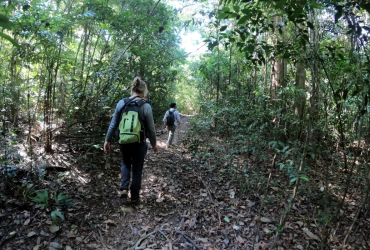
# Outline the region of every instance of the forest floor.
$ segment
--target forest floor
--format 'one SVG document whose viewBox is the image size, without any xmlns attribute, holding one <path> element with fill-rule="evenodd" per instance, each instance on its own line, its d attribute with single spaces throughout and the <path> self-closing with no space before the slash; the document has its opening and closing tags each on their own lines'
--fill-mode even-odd
<svg viewBox="0 0 370 250">
<path fill-rule="evenodd" d="M 167 134 L 163 132 L 157 137 L 160 151 L 156 154 L 149 150 L 145 160 L 140 204 L 130 204 L 130 199 L 121 199 L 118 194 L 121 158 L 117 145 L 113 145 L 113 152 L 105 155 L 99 145 L 86 151 L 81 143 L 79 151 L 69 152 L 66 146 L 48 157 L 41 153 L 35 157 L 38 164 L 45 164 L 47 171 L 44 178 L 34 185 L 27 181 L 36 176 L 20 173 L 9 182 L 7 178 L 0 188 L 2 194 L 9 192 L 2 198 L 0 214 L 0 249 L 15 250 L 22 249 L 64 249 L 68 250 L 101 249 L 121 250 L 128 249 L 159 249 L 163 250 L 188 249 L 318 249 L 319 238 L 315 223 L 310 215 L 315 208 L 302 199 L 292 208 L 292 219 L 285 222 L 285 231 L 276 238 L 276 228 L 288 197 L 275 196 L 276 200 L 261 199 L 260 191 L 241 187 L 237 176 L 233 179 L 227 171 L 227 163 L 222 163 L 218 170 L 203 158 L 193 158 L 182 143 L 189 125 L 189 117 L 182 115 L 183 123 L 177 130 L 173 147 L 165 149 Z M 46 201 L 41 198 L 35 203 L 29 203 L 31 190 L 49 190 Z M 250 186 L 263 188 L 267 185 L 271 187 L 265 196 L 280 189 L 279 183 L 261 183 Z M 366 230 L 351 241 L 358 245 L 369 244 Z M 244 164 L 255 165 L 251 157 L 237 157 Z M 264 176 L 268 180 L 268 173 L 262 167 L 259 172 L 249 173 Z M 71 198 L 70 203 L 63 199 L 64 194 Z M 262 202 L 270 202 L 272 206 L 263 206 Z M 365 221 L 363 226 L 369 228 L 369 223 Z M 240 164 L 233 160 L 230 164 Z M 317 193 L 311 195 L 320 195 L 317 187 Z"/>
</svg>

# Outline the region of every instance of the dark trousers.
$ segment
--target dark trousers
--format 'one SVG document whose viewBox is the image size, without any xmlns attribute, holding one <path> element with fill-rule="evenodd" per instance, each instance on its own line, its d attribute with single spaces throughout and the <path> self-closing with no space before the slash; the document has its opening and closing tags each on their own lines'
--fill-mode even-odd
<svg viewBox="0 0 370 250">
<path fill-rule="evenodd" d="M 148 148 L 146 143 L 126 144 L 120 145 L 120 149 L 122 156 L 121 179 L 121 190 L 130 190 L 131 195 L 131 199 L 139 199 L 142 179 L 142 175 L 144 162 L 144 158 L 146 154 Z M 132 172 L 132 180 L 130 186 L 131 170 Z"/>
</svg>

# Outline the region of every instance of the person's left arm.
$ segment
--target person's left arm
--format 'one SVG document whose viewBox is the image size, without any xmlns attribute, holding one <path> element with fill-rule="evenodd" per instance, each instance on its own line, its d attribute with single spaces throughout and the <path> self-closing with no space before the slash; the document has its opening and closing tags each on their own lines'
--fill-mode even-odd
<svg viewBox="0 0 370 250">
<path fill-rule="evenodd" d="M 153 148 L 156 146 L 156 134 L 153 116 L 152 111 L 152 109 L 150 105 L 144 104 L 143 110 L 144 108 L 145 124 L 144 124 L 146 131 L 146 133 L 151 144 Z"/>
<path fill-rule="evenodd" d="M 179 111 L 175 112 L 175 116 L 178 124 L 180 127 L 181 121 L 181 120 L 179 112 L 177 112 Z"/>
<path fill-rule="evenodd" d="M 108 152 L 110 149 L 110 141 L 119 125 L 120 120 L 120 112 L 124 104 L 124 100 L 120 100 L 117 104 L 111 121 L 105 138 L 104 147 L 104 152 Z"/>
<path fill-rule="evenodd" d="M 166 124 L 167 122 L 168 111 L 166 111 L 163 119 L 164 126 L 168 125 Z"/>
</svg>

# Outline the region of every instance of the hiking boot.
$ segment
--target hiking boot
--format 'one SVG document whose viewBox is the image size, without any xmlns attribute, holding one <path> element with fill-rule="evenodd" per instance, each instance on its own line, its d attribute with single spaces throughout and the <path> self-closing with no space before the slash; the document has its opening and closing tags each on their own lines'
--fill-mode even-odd
<svg viewBox="0 0 370 250">
<path fill-rule="evenodd" d="M 119 193 L 119 197 L 122 198 L 127 198 L 128 196 L 128 190 L 121 190 Z"/>
<path fill-rule="evenodd" d="M 138 197 L 131 197 L 131 204 L 135 205 L 139 203 L 140 202 L 140 198 Z"/>
<path fill-rule="evenodd" d="M 140 199 L 131 199 L 131 204 L 136 205 L 139 203 L 140 203 Z"/>
</svg>

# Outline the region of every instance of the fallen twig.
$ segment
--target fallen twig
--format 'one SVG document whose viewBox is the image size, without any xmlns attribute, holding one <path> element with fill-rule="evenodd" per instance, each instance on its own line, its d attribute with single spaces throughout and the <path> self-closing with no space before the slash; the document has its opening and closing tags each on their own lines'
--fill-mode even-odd
<svg viewBox="0 0 370 250">
<path fill-rule="evenodd" d="M 140 245 L 142 242 L 143 241 L 151 235 L 155 234 L 155 233 L 159 231 L 157 230 L 154 231 L 142 237 L 138 240 L 133 248 L 134 249 L 138 249 Z"/>
<path fill-rule="evenodd" d="M 219 211 L 216 209 L 217 205 L 212 198 L 211 192 L 210 191 L 208 187 L 204 181 L 202 180 L 203 185 L 205 186 L 208 194 L 212 203 L 213 203 L 213 208 L 218 215 L 219 221 L 219 226 L 221 226 L 221 217 Z"/>
<path fill-rule="evenodd" d="M 196 248 L 201 250 L 202 248 L 195 243 L 192 239 L 183 232 L 179 231 L 175 231 L 175 233 L 180 234 L 190 243 Z"/>
<path fill-rule="evenodd" d="M 169 249 L 172 250 L 172 244 L 170 240 L 167 236 L 168 235 L 165 235 L 161 230 L 157 231 L 162 234 L 167 240 L 168 241 Z"/>
<path fill-rule="evenodd" d="M 179 212 L 180 217 L 181 215 L 181 220 L 179 224 L 179 228 L 183 228 L 184 224 L 184 218 L 186 214 L 187 211 L 185 209 L 183 214 L 182 216 Z"/>
</svg>

